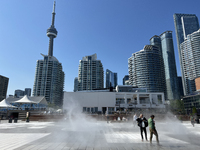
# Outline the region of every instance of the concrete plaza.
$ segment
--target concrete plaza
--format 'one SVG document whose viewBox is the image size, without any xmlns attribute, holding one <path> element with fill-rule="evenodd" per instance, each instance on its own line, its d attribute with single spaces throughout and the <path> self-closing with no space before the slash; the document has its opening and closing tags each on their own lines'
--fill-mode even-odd
<svg viewBox="0 0 200 150">
<path fill-rule="evenodd" d="M 189 121 L 181 123 L 182 122 L 176 121 L 156 122 L 156 125 L 159 136 L 160 142 L 160 147 L 156 143 L 155 137 L 153 137 L 153 143 L 151 146 L 149 142 L 141 141 L 139 127 L 133 126 L 132 122 L 118 122 L 108 123 L 104 121 L 100 121 L 84 122 L 83 120 L 74 122 L 67 120 L 63 122 L 31 122 L 27 123 L 22 121 L 17 123 L 7 123 L 7 121 L 2 121 L 0 125 L 0 137 L 1 141 L 0 148 L 2 150 L 9 150 L 13 149 L 18 150 L 37 150 L 41 149 L 52 150 L 60 150 L 64 149 L 69 150 L 132 150 L 187 150 L 200 149 L 200 124 L 196 124 L 193 128 Z M 149 139 L 149 131 L 147 127 L 148 137 Z"/>
</svg>

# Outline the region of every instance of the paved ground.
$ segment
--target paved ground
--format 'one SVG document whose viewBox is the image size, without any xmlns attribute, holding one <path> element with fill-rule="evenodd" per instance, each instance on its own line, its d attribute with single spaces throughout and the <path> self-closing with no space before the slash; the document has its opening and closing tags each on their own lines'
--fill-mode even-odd
<svg viewBox="0 0 200 150">
<path fill-rule="evenodd" d="M 98 121 L 86 122 L 80 119 L 79 121 L 68 121 L 56 123 L 52 122 L 31 122 L 27 123 L 23 122 L 13 123 L 8 123 L 4 121 L 0 123 L 0 137 L 1 141 L 0 148 L 2 150 L 9 150 L 13 149 L 20 150 L 37 150 L 41 149 L 52 150 L 59 150 L 63 149 L 70 150 L 133 150 L 187 150 L 200 149 L 200 124 L 196 124 L 194 128 L 189 122 L 185 122 L 181 123 L 177 121 L 156 122 L 157 130 L 159 134 L 160 146 L 156 144 L 155 136 L 153 139 L 153 144 L 151 145 L 147 141 L 142 142 L 141 137 L 139 131 L 139 127 L 134 127 L 132 123 L 123 122 L 119 123 L 107 123 L 103 121 Z M 149 130 L 148 132 L 148 138 L 149 136 Z"/>
</svg>

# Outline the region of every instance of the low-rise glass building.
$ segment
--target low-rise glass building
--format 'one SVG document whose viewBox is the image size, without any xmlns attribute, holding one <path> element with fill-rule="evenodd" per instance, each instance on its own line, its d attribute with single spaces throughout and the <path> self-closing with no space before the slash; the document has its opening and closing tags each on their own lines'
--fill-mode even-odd
<svg viewBox="0 0 200 150">
<path fill-rule="evenodd" d="M 187 114 L 191 114 L 192 113 L 192 109 L 194 106 L 197 110 L 197 112 L 200 116 L 200 93 L 198 92 L 194 93 L 197 95 L 190 95 L 183 97 L 183 99 L 185 110 Z"/>
</svg>

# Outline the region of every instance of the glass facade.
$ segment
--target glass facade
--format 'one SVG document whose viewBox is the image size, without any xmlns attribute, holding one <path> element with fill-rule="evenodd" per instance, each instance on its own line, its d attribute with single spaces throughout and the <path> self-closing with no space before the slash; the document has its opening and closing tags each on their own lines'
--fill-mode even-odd
<svg viewBox="0 0 200 150">
<path fill-rule="evenodd" d="M 186 78 L 184 74 L 182 58 L 182 51 L 180 47 L 180 44 L 184 42 L 184 38 L 186 38 L 188 34 L 190 34 L 198 30 L 199 28 L 199 24 L 197 16 L 194 14 L 174 14 L 173 17 L 174 17 L 174 21 L 176 34 L 178 50 L 180 63 L 182 76 L 183 87 L 184 91 L 184 95 L 187 95 L 186 89 L 189 87 L 185 87 L 186 85 L 184 83 L 185 78 Z M 189 80 L 188 82 L 190 82 Z"/>
<path fill-rule="evenodd" d="M 25 90 L 24 95 L 31 96 L 31 88 L 25 88 Z"/>
<path fill-rule="evenodd" d="M 74 80 L 74 92 L 78 91 L 78 79 L 77 76 Z"/>
<path fill-rule="evenodd" d="M 22 90 L 18 90 L 20 89 L 16 90 L 15 91 L 14 96 L 18 97 L 23 96 L 24 96 L 25 92 Z"/>
<path fill-rule="evenodd" d="M 186 111 L 187 114 L 191 114 L 192 113 L 192 109 L 194 106 L 197 110 L 197 113 L 200 114 L 200 97 L 199 93 L 196 95 L 195 95 L 183 97 L 184 107 Z"/>
<path fill-rule="evenodd" d="M 125 75 L 123 79 L 123 85 L 127 85 L 126 82 L 127 80 L 129 83 L 129 75 Z"/>
<path fill-rule="evenodd" d="M 150 102 L 149 94 L 139 94 L 139 98 L 140 104 L 149 104 Z"/>
<path fill-rule="evenodd" d="M 182 77 L 180 76 L 178 76 L 178 83 L 180 92 L 180 96 L 183 97 L 184 95 L 183 90 Z"/>
<path fill-rule="evenodd" d="M 103 66 L 100 60 L 97 60 L 97 56 L 95 53 L 94 55 L 88 56 L 83 57 L 83 59 L 79 61 L 79 65 L 78 82 L 78 91 L 89 90 L 95 89 L 99 89 L 104 88 L 104 75 Z"/>
<path fill-rule="evenodd" d="M 160 36 L 154 35 L 156 36 L 153 36 L 150 40 L 150 45 L 153 45 L 158 47 L 161 51 L 162 52 L 161 40 Z"/>
<path fill-rule="evenodd" d="M 177 74 L 175 58 L 174 49 L 172 34 L 172 31 L 166 31 L 160 35 L 161 40 L 162 54 L 164 63 L 165 73 L 166 92 L 167 96 L 166 96 L 168 100 L 171 100 L 180 99 L 180 94 L 179 90 Z"/>
<path fill-rule="evenodd" d="M 173 42 L 172 31 L 165 31 L 159 36 L 156 35 L 151 38 L 150 40 L 150 44 L 156 46 L 160 49 L 162 53 L 165 76 L 166 99 L 169 100 L 180 99 L 181 97 L 181 90 L 183 89 L 180 89 L 179 83 L 177 75 L 176 64 L 175 60 L 174 47 Z"/>
<path fill-rule="evenodd" d="M 188 95 L 193 93 L 196 89 L 195 82 L 195 78 L 200 76 L 200 30 L 188 35 L 184 42 L 180 45 L 181 53 L 182 51 L 182 64 L 183 74 L 184 78 L 183 79 L 184 95 Z"/>
<path fill-rule="evenodd" d="M 129 69 L 129 81 L 130 85 L 137 86 L 140 88 L 146 88 L 148 92 L 165 92 L 165 83 L 165 79 L 162 54 L 161 53 L 160 49 L 156 46 L 150 45 L 145 45 L 144 49 L 140 51 L 133 54 L 132 53 L 132 57 L 130 57 L 128 61 L 129 63 L 128 67 Z"/>
<path fill-rule="evenodd" d="M 118 84 L 117 83 L 117 73 L 114 73 L 108 69 L 106 69 L 106 88 L 110 88 L 111 87 L 115 88 Z"/>
<path fill-rule="evenodd" d="M 33 96 L 45 96 L 46 99 L 48 103 L 54 104 L 57 106 L 62 106 L 63 104 L 63 98 L 64 80 L 64 73 L 62 70 L 62 64 L 58 62 L 58 60 L 53 56 L 46 56 L 48 55 L 44 56 L 44 60 L 38 60 L 37 62 L 35 78 L 33 90 Z"/>
<path fill-rule="evenodd" d="M 3 101 L 1 100 L 6 99 L 7 93 L 8 84 L 9 82 L 9 78 L 5 77 L 1 75 L 0 76 L 0 101 Z"/>
<path fill-rule="evenodd" d="M 83 107 L 83 112 L 86 113 L 96 113 L 94 114 L 98 113 L 98 107 Z"/>
</svg>

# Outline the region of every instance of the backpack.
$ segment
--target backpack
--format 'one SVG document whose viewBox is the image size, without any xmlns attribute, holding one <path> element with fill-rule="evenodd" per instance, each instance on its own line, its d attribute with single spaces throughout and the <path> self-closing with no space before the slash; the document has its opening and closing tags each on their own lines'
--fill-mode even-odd
<svg viewBox="0 0 200 150">
<path fill-rule="evenodd" d="M 145 125 L 145 127 L 148 127 L 148 121 L 144 121 Z"/>
</svg>

